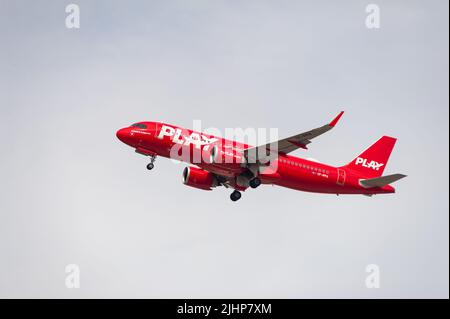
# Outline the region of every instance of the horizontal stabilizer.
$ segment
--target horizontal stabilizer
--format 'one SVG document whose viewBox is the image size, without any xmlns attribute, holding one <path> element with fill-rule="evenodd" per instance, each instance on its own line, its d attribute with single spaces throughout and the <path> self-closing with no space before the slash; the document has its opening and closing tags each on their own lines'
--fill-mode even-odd
<svg viewBox="0 0 450 319">
<path fill-rule="evenodd" d="M 406 175 L 400 174 L 391 174 L 393 175 L 388 175 L 380 177 L 370 179 L 366 179 L 360 180 L 360 184 L 364 187 L 367 188 L 378 187 L 382 187 L 388 185 L 401 179 L 405 177 L 406 177 Z"/>
</svg>

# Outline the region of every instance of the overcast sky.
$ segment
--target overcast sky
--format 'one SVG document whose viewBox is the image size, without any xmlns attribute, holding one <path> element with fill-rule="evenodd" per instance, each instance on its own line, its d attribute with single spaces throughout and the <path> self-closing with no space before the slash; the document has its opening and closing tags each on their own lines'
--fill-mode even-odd
<svg viewBox="0 0 450 319">
<path fill-rule="evenodd" d="M 70 1 L 26 1 L 0 0 L 0 128 L 1 138 L 0 177 L 0 297 L 28 297 L 253 298 L 346 298 L 449 297 L 449 127 L 448 2 L 444 0 L 422 1 L 376 1 L 381 11 L 380 29 L 366 28 L 366 1 L 75 1 L 81 9 L 80 29 L 65 28 L 65 7 Z M 184 165 L 158 157 L 154 171 L 145 170 L 148 160 L 117 140 L 115 130 L 141 120 L 160 121 L 191 128 L 194 120 L 201 120 L 204 127 L 276 127 L 280 136 L 290 136 L 326 123 L 342 109 L 347 111 L 336 129 L 314 140 L 308 151 L 298 150 L 295 155 L 314 158 L 336 166 L 346 163 L 384 134 L 399 138 L 384 174 L 403 173 L 409 176 L 395 184 L 398 194 L 372 197 L 310 194 L 268 185 L 245 192 L 239 202 L 230 202 L 228 190 L 220 188 L 207 192 L 183 186 L 181 176 Z M 82 272 L 80 289 L 65 288 L 65 265 L 77 264 Z M 380 266 L 380 289 L 366 289 L 367 264 Z"/>
</svg>

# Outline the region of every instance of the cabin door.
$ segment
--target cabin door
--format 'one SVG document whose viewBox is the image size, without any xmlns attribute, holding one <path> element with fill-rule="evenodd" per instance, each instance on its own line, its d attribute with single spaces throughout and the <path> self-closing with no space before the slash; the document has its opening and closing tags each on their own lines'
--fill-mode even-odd
<svg viewBox="0 0 450 319">
<path fill-rule="evenodd" d="M 338 171 L 337 184 L 343 186 L 345 183 L 346 176 L 346 172 L 344 170 L 340 169 L 338 169 Z"/>
</svg>

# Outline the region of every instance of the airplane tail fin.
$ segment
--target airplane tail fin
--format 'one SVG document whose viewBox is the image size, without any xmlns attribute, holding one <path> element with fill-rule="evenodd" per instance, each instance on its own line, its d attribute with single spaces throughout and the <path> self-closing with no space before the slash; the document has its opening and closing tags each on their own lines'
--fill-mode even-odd
<svg viewBox="0 0 450 319">
<path fill-rule="evenodd" d="M 363 187 L 367 188 L 378 187 L 382 187 L 388 185 L 401 179 L 405 177 L 406 177 L 406 175 L 400 174 L 391 174 L 393 175 L 388 175 L 380 177 L 360 180 L 360 183 Z"/>
<path fill-rule="evenodd" d="M 348 164 L 343 167 L 355 171 L 368 178 L 376 178 L 382 176 L 384 170 L 396 142 L 396 138 L 391 137 L 387 136 L 383 136 L 377 141 L 359 155 Z"/>
</svg>

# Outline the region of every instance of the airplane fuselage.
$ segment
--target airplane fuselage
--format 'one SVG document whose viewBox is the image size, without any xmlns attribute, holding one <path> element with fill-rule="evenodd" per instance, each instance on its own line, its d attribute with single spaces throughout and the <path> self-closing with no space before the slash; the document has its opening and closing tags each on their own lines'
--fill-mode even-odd
<svg viewBox="0 0 450 319">
<path fill-rule="evenodd" d="M 226 163 L 214 163 L 208 160 L 209 155 L 215 145 L 225 146 L 224 153 L 228 152 L 237 158 L 242 155 L 242 151 L 253 146 L 201 133 L 167 124 L 155 122 L 141 122 L 137 125 L 120 129 L 117 133 L 117 137 L 123 142 L 132 147 L 139 153 L 153 157 L 158 156 L 175 159 L 194 165 L 219 177 L 230 181 L 233 188 L 242 191 L 249 187 L 246 183 L 239 183 L 240 176 L 245 175 L 248 170 L 248 166 L 244 159 L 233 166 Z M 307 192 L 338 194 L 362 194 L 369 195 L 385 193 L 394 193 L 395 189 L 389 185 L 368 188 L 361 185 L 360 180 L 369 177 L 345 167 L 337 167 L 286 154 L 281 153 L 268 165 L 260 165 L 258 169 L 258 176 L 263 184 L 271 184 Z M 370 169 L 376 170 L 380 164 L 356 159 L 356 165 L 364 165 Z"/>
</svg>

